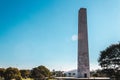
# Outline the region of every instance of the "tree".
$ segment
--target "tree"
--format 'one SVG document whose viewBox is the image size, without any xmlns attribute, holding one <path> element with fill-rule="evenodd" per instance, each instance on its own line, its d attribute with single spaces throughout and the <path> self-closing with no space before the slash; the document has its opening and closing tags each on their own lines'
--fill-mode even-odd
<svg viewBox="0 0 120 80">
<path fill-rule="evenodd" d="M 38 68 L 42 74 L 46 77 L 49 77 L 51 74 L 49 70 L 49 69 L 44 66 L 38 66 Z"/>
<path fill-rule="evenodd" d="M 116 44 L 112 44 L 112 45 L 108 47 L 104 50 L 99 53 L 101 53 L 98 60 L 99 64 L 102 68 L 104 73 L 105 73 L 109 76 L 113 76 L 118 77 L 120 76 L 120 43 Z"/>
<path fill-rule="evenodd" d="M 41 80 L 45 78 L 45 77 L 49 77 L 50 75 L 50 71 L 44 66 L 39 66 L 35 68 L 34 67 L 31 71 L 31 74 L 32 78 L 36 79 L 36 80 L 40 79 Z"/>
<path fill-rule="evenodd" d="M 103 70 L 100 69 L 95 70 L 90 72 L 91 77 L 106 77 L 106 74 L 101 71 Z"/>
<path fill-rule="evenodd" d="M 16 68 L 15 68 L 10 67 L 5 70 L 5 75 L 4 76 L 5 80 L 9 80 L 13 79 L 18 80 L 22 80 L 21 77 L 19 70 Z"/>
<path fill-rule="evenodd" d="M 55 76 L 58 77 L 63 77 L 64 76 L 63 71 L 55 71 Z"/>
<path fill-rule="evenodd" d="M 29 78 L 31 73 L 30 70 L 20 70 L 20 71 L 22 78 Z"/>
<path fill-rule="evenodd" d="M 0 68 L 0 76 L 1 78 L 4 77 L 4 76 L 5 69 L 4 68 Z"/>
</svg>

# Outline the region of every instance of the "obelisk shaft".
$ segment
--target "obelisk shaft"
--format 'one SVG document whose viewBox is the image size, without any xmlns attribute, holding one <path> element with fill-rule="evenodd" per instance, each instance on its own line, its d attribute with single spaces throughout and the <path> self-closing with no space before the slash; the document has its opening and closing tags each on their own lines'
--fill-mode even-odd
<svg viewBox="0 0 120 80">
<path fill-rule="evenodd" d="M 86 78 L 90 77 L 89 64 L 89 55 L 88 44 L 88 40 L 87 25 L 87 13 L 86 8 L 82 8 L 79 10 L 78 21 L 78 77 L 81 78 Z"/>
</svg>

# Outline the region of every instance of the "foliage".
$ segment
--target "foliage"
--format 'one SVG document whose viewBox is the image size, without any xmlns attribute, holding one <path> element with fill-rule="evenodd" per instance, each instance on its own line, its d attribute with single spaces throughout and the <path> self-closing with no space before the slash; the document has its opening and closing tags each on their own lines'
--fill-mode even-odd
<svg viewBox="0 0 120 80">
<path fill-rule="evenodd" d="M 105 72 L 104 74 L 102 70 L 98 69 L 94 71 L 92 71 L 90 73 L 91 77 L 106 77 L 106 76 Z"/>
<path fill-rule="evenodd" d="M 49 77 L 50 76 L 50 72 L 49 69 L 44 66 L 38 66 L 38 68 L 42 74 L 46 77 Z"/>
<path fill-rule="evenodd" d="M 117 76 L 115 77 L 120 76 L 120 43 L 117 44 L 113 44 L 105 49 L 106 50 L 101 51 L 101 53 L 98 60 L 99 64 L 103 69 L 103 72 L 107 74 L 109 76 Z"/>
<path fill-rule="evenodd" d="M 58 77 L 63 77 L 63 71 L 55 71 L 55 76 Z"/>
<path fill-rule="evenodd" d="M 14 68 L 10 67 L 5 70 L 5 75 L 4 76 L 5 80 L 12 80 L 10 79 L 22 80 L 21 77 L 19 70 L 16 68 Z"/>
<path fill-rule="evenodd" d="M 0 77 L 4 77 L 4 75 L 5 69 L 4 68 L 0 68 Z"/>
<path fill-rule="evenodd" d="M 65 77 L 67 75 L 62 73 L 64 72 L 62 71 L 57 71 L 53 70 L 51 73 L 53 77 Z"/>
<path fill-rule="evenodd" d="M 39 66 L 35 68 L 34 67 L 31 71 L 31 74 L 32 78 L 37 79 L 44 79 L 45 77 L 49 77 L 50 75 L 50 71 L 44 66 Z"/>
<path fill-rule="evenodd" d="M 22 78 L 26 78 L 25 79 L 30 77 L 31 72 L 29 71 L 31 70 L 20 70 L 20 71 Z"/>
</svg>

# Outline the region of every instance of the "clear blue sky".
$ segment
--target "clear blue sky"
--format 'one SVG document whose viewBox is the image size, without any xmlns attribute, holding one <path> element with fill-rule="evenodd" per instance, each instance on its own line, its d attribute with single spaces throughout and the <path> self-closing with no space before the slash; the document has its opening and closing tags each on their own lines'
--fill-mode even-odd
<svg viewBox="0 0 120 80">
<path fill-rule="evenodd" d="M 68 70 L 75 69 L 77 66 L 77 40 L 76 40 L 78 25 L 78 10 L 82 7 L 88 8 L 87 9 L 88 26 L 89 44 L 90 68 L 93 69 L 97 68 L 98 63 L 97 62 L 98 57 L 101 50 L 103 50 L 111 44 L 114 43 L 118 43 L 119 40 L 120 42 L 120 0 L 0 0 L 0 67 L 4 67 L 6 68 L 10 66 L 14 67 L 23 68 L 21 69 L 27 68 L 31 69 L 32 68 L 41 65 L 43 65 L 47 67 L 51 70 L 53 69 L 58 70 Z"/>
</svg>

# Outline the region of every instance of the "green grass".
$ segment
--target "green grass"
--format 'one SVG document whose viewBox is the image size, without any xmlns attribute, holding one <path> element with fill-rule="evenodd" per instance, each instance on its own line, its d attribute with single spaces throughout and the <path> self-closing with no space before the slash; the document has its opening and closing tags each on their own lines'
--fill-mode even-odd
<svg viewBox="0 0 120 80">
<path fill-rule="evenodd" d="M 22 78 L 22 80 L 34 80 L 30 78 L 25 79 L 23 78 Z M 5 79 L 1 79 L 0 77 L 0 80 L 4 80 Z"/>
<path fill-rule="evenodd" d="M 21 79 L 24 80 L 34 80 L 29 78 L 28 78 L 26 79 Z M 51 80 L 57 80 L 55 79 L 48 79 Z"/>
<path fill-rule="evenodd" d="M 21 80 L 34 80 L 30 78 L 24 79 L 24 78 Z M 48 79 L 51 80 L 57 80 L 55 79 Z M 4 80 L 5 79 L 1 79 L 0 77 L 0 80 Z"/>
<path fill-rule="evenodd" d="M 29 78 L 25 79 L 23 78 L 22 80 L 34 80 Z"/>
</svg>

